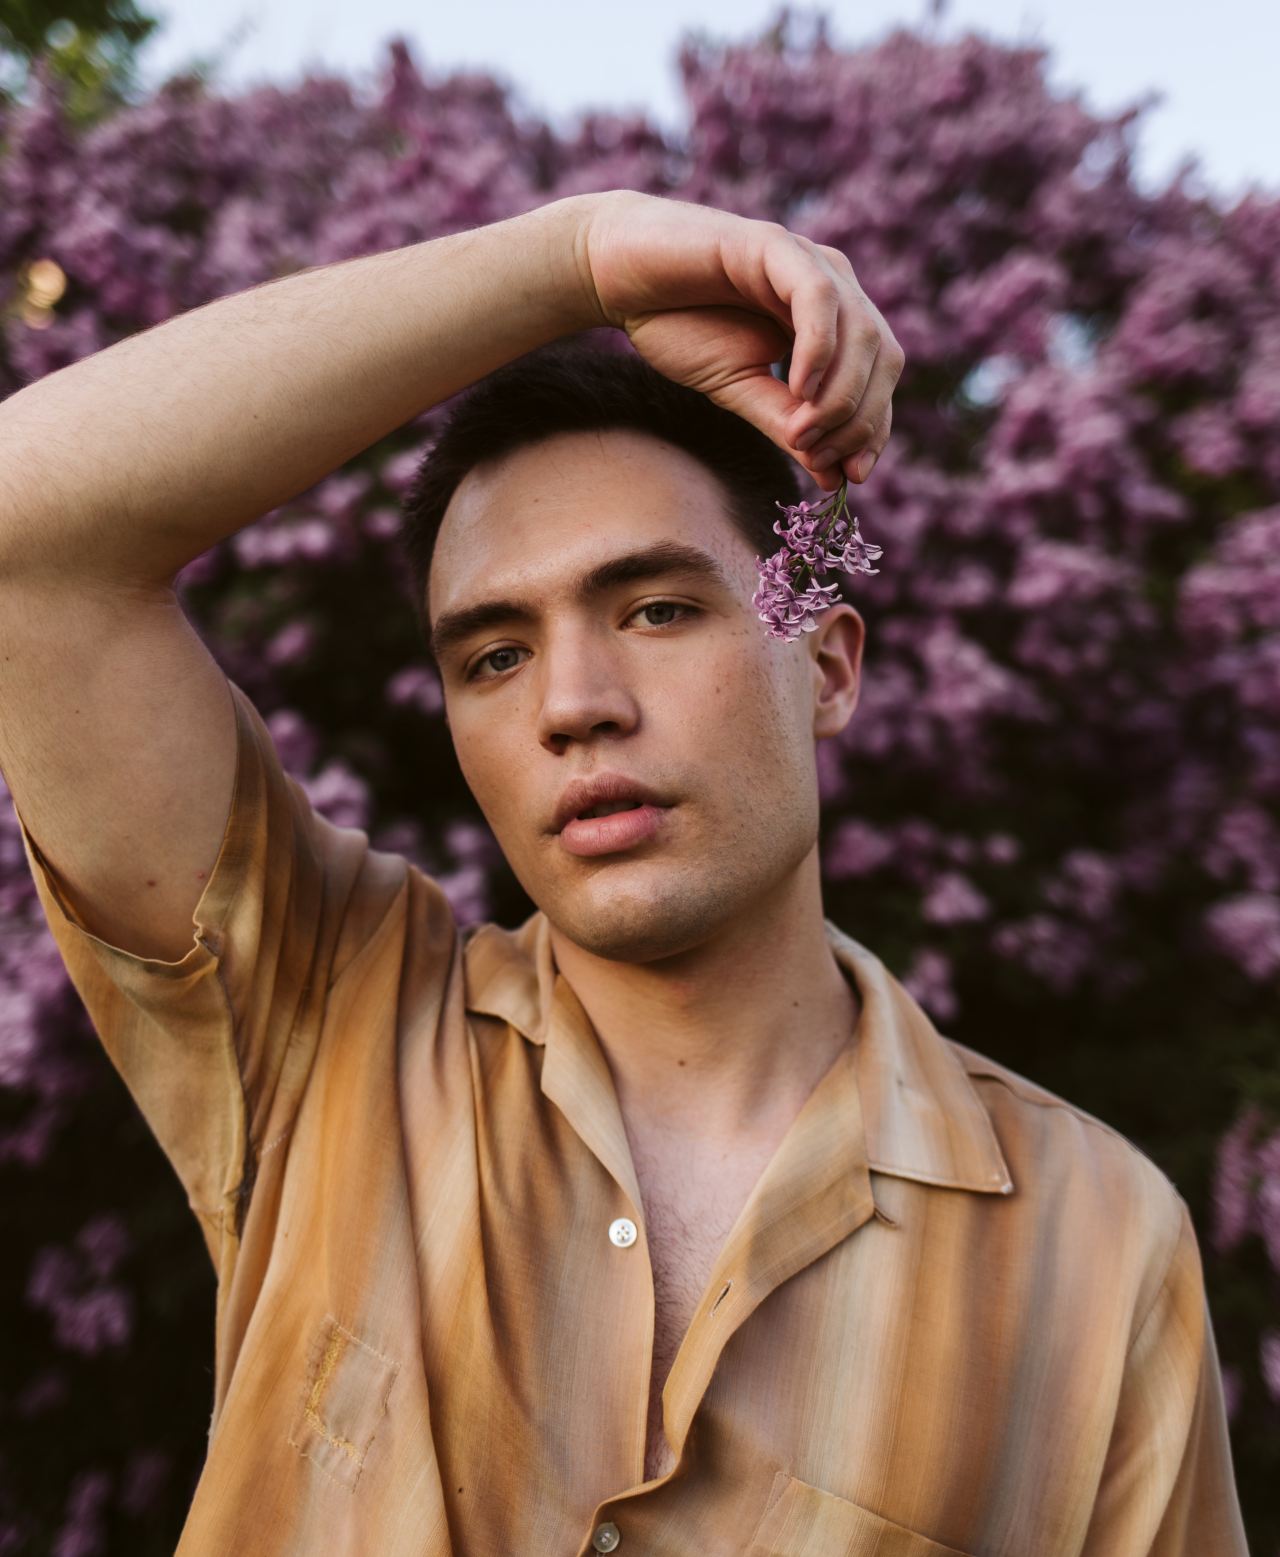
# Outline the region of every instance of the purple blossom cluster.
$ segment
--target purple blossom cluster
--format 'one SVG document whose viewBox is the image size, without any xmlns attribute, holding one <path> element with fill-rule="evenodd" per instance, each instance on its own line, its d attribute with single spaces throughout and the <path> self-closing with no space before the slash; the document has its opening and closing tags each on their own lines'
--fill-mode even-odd
<svg viewBox="0 0 1280 1557">
<path fill-rule="evenodd" d="M 1049 1074 L 1063 1047 L 1089 1055 L 1101 1098 L 1132 1107 L 1118 1055 L 1147 1056 L 1175 1152 L 1211 1175 L 1212 1281 L 1230 1282 L 1255 1249 L 1280 1278 L 1276 999 L 1280 982 L 1280 198 L 1258 190 L 1226 205 L 1189 169 L 1155 192 L 1132 177 L 1137 110 L 1102 118 L 1049 86 L 1043 51 L 896 31 L 874 46 L 846 51 L 785 16 L 765 37 L 732 46 L 691 40 L 679 52 L 688 128 L 668 135 L 640 113 L 588 112 L 564 130 L 522 111 L 488 75 L 427 76 L 399 41 L 366 87 L 332 75 L 232 94 L 186 76 L 85 129 L 70 124 L 56 83 L 38 73 L 28 102 L 0 111 L 0 395 L 186 308 L 290 272 L 495 221 L 572 192 L 629 187 L 776 221 L 847 254 L 908 354 L 890 441 L 859 501 L 893 558 L 883 571 L 844 504 L 815 492 L 784 510 L 752 604 L 773 637 L 794 641 L 844 592 L 869 626 L 860 701 L 845 732 L 817 746 L 826 911 L 886 956 L 936 1021 L 1030 1074 Z M 179 581 L 185 604 L 223 666 L 263 710 L 285 762 L 320 812 L 433 873 L 464 924 L 528 911 L 454 766 L 438 680 L 421 658 L 396 561 L 397 505 L 446 408 L 437 408 L 188 566 Z M 87 1060 L 94 1041 L 46 933 L 9 806 L 0 806 L 0 1172 L 8 1205 L 74 1154 L 81 1122 L 127 1106 Z M 86 1199 L 69 1225 L 50 1230 L 24 1209 L 14 1298 L 68 1368 L 137 1356 L 140 1293 L 118 1272 L 99 1276 L 76 1230 L 114 1212 L 103 1175 L 85 1173 Z M 1277 1326 L 1220 1334 L 1242 1467 L 1280 1449 Z M 68 1486 L 60 1522 L 89 1553 L 128 1476 L 95 1465 Z M 61 1431 L 75 1410 L 34 1363 L 15 1393 L 43 1404 L 27 1427 Z M 1212 1094 L 1225 1100 L 1190 1155 L 1182 1139 Z M 1229 1311 L 1280 1312 L 1280 1286 Z M 0 1552 L 10 1481 L 0 1448 Z M 136 1497 L 163 1496 L 161 1467 Z"/>
<path fill-rule="evenodd" d="M 26 1296 L 33 1308 L 46 1311 L 53 1319 L 56 1342 L 70 1350 L 92 1356 L 106 1347 L 120 1347 L 129 1340 L 132 1324 L 132 1300 L 129 1292 L 110 1279 L 121 1261 L 131 1250 L 131 1241 L 118 1215 L 104 1214 L 93 1219 L 80 1231 L 70 1249 L 50 1244 L 38 1250 L 29 1275 Z"/>
<path fill-rule="evenodd" d="M 1229 1254 L 1252 1237 L 1260 1239 L 1273 1266 L 1280 1269 L 1280 1127 L 1266 1131 L 1264 1110 L 1251 1103 L 1219 1143 L 1215 1190 L 1215 1218 L 1212 1243 L 1218 1254 Z M 1273 1400 L 1280 1403 L 1280 1316 L 1262 1331 L 1258 1344 L 1258 1358 L 1262 1376 Z"/>
<path fill-rule="evenodd" d="M 755 558 L 761 582 L 751 601 L 772 638 L 791 643 L 817 626 L 817 616 L 839 597 L 839 583 L 820 585 L 815 580 L 834 568 L 849 573 L 878 573 L 869 563 L 882 555 L 882 548 L 866 542 L 861 535 L 857 517 L 847 517 L 847 481 L 843 481 L 827 501 L 815 505 L 804 499 L 797 505 L 776 504 L 783 510 L 785 521 L 775 520 L 773 530 L 782 537 L 785 545 L 767 559 Z"/>
</svg>

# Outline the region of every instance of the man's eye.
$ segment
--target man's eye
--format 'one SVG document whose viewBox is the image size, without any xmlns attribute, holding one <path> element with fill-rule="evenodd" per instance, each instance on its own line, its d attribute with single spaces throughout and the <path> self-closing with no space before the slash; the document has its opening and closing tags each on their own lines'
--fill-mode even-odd
<svg viewBox="0 0 1280 1557">
<path fill-rule="evenodd" d="M 498 667 L 493 675 L 481 675 L 482 671 L 489 661 L 500 654 L 513 654 L 521 652 L 516 646 L 506 646 L 489 651 L 478 659 L 464 678 L 468 681 L 495 679 L 513 667 L 509 665 Z M 662 609 L 673 609 L 688 616 L 697 614 L 699 608 L 672 600 L 654 600 L 637 607 L 628 620 L 644 612 Z M 675 626 L 684 617 L 677 617 L 671 621 L 649 622 L 650 627 Z"/>
<path fill-rule="evenodd" d="M 479 659 L 468 674 L 466 679 L 470 681 L 480 679 L 492 679 L 483 677 L 479 674 L 482 669 L 491 659 L 500 654 L 511 654 L 519 652 L 514 646 L 510 646 L 490 651 Z M 498 667 L 499 674 L 512 667 Z"/>
<path fill-rule="evenodd" d="M 667 608 L 673 608 L 678 611 L 693 615 L 697 608 L 688 606 L 683 603 L 670 600 L 657 600 L 645 604 L 638 608 L 632 615 L 637 615 L 645 611 Z M 661 622 L 648 624 L 659 626 L 674 625 L 674 622 Z"/>
</svg>

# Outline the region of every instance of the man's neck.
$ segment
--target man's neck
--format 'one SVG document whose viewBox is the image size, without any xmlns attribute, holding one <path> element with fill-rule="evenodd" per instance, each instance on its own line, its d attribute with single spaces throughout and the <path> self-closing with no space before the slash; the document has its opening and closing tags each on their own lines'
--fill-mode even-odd
<svg viewBox="0 0 1280 1557">
<path fill-rule="evenodd" d="M 611 1070 L 623 1114 L 630 1127 L 659 1129 L 664 1135 L 725 1142 L 775 1136 L 789 1123 L 842 1049 L 851 1042 L 861 1003 L 827 943 L 815 860 L 811 880 L 802 869 L 788 893 L 778 894 L 705 943 L 680 956 L 647 963 L 628 963 L 599 958 L 550 930 L 554 959 L 591 1021 Z"/>
</svg>

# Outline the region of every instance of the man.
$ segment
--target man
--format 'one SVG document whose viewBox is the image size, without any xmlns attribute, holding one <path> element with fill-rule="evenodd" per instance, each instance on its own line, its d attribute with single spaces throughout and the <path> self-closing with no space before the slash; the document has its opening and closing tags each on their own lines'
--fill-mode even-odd
<svg viewBox="0 0 1280 1557">
<path fill-rule="evenodd" d="M 219 1276 L 210 1450 L 178 1551 L 191 1554 L 702 1553 L 1155 1557 L 1245 1551 L 1196 1240 L 1185 1202 L 1158 1168 L 1106 1124 L 939 1034 L 881 961 L 821 913 L 815 744 L 846 727 L 858 699 L 864 624 L 843 602 L 794 644 L 770 640 L 751 605 L 757 553 L 796 458 L 826 490 L 864 475 L 886 439 L 902 354 L 844 257 L 770 224 L 627 191 L 557 201 L 505 223 L 287 278 L 193 311 L 27 387 L 0 410 L 5 457 L 0 535 L 0 754 L 47 919 L 97 1030 L 184 1182 Z M 437 882 L 313 812 L 244 693 L 226 680 L 180 611 L 171 584 L 185 563 L 423 410 L 492 375 L 463 400 L 409 499 L 407 537 L 463 774 L 538 912 L 513 932 L 488 923 L 462 937 Z M 602 324 L 625 330 L 640 358 L 614 369 L 552 342 Z M 582 818 L 600 803 L 643 802 L 630 817 Z"/>
</svg>

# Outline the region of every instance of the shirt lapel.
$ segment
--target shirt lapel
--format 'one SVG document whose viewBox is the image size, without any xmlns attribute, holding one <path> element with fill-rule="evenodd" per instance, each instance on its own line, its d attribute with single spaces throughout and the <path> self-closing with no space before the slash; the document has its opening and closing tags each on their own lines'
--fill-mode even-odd
<svg viewBox="0 0 1280 1557">
<path fill-rule="evenodd" d="M 774 1289 L 848 1237 L 876 1214 L 855 1071 L 855 1047 L 844 1049 L 806 1101 L 763 1172 L 725 1242 L 664 1387 L 664 1424 L 670 1446 L 677 1457 L 727 1341 Z"/>
<path fill-rule="evenodd" d="M 824 932 L 838 963 L 855 985 L 862 1003 L 852 1064 L 865 1165 L 874 1171 L 954 1188 L 1011 1194 L 1015 1188 L 990 1118 L 955 1047 L 941 1037 L 922 1008 L 873 952 L 825 918 Z M 467 931 L 464 961 L 467 1009 L 503 1019 L 530 1042 L 547 1048 L 542 1087 L 583 1136 L 629 1194 L 636 1195 L 635 1178 L 611 1075 L 588 1018 L 553 960 L 546 917 L 539 910 L 513 931 L 488 922 Z M 836 1139 L 851 1145 L 855 1134 L 848 1073 L 836 1067 L 810 1098 L 828 1101 L 801 1116 L 810 1121 L 828 1108 L 847 1123 Z M 618 1157 L 626 1156 L 626 1171 L 619 1171 Z"/>
</svg>

